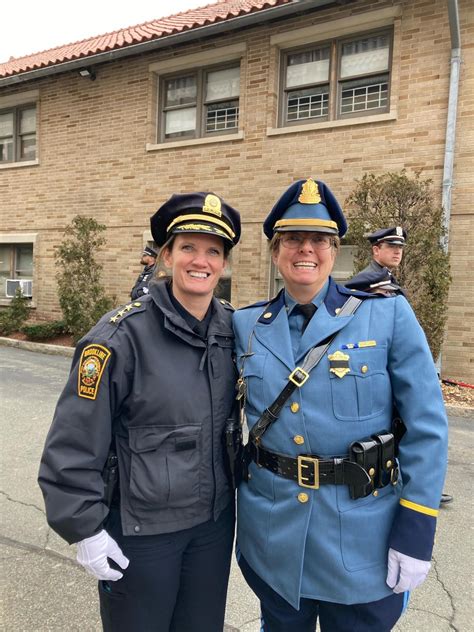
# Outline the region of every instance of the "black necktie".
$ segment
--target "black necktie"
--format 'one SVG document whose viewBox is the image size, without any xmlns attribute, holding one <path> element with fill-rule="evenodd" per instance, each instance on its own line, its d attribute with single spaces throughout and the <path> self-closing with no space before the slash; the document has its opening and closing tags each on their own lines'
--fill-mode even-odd
<svg viewBox="0 0 474 632">
<path fill-rule="evenodd" d="M 302 330 L 302 334 L 304 332 L 308 324 L 315 312 L 317 308 L 312 302 L 308 304 L 298 304 L 298 308 L 303 315 L 304 319 Z"/>
</svg>

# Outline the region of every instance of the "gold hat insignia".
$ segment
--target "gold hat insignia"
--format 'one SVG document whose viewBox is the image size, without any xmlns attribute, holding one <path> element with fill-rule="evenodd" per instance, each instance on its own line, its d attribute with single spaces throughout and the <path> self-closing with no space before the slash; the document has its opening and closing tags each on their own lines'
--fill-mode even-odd
<svg viewBox="0 0 474 632">
<path fill-rule="evenodd" d="M 314 180 L 310 178 L 303 185 L 302 190 L 298 198 L 298 202 L 305 204 L 316 204 L 322 201 L 319 193 L 318 186 L 314 181 Z"/>
<path fill-rule="evenodd" d="M 222 215 L 221 208 L 221 200 L 217 196 L 212 194 L 208 194 L 205 199 L 202 209 L 203 212 L 215 215 L 219 217 L 223 216 Z"/>
</svg>

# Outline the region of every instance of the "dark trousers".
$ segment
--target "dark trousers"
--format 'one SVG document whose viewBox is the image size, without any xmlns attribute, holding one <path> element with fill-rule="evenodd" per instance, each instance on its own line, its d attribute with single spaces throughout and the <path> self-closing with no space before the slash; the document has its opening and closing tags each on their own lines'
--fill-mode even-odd
<svg viewBox="0 0 474 632">
<path fill-rule="evenodd" d="M 115 582 L 99 581 L 100 610 L 104 632 L 222 632 L 224 625 L 225 606 L 234 531 L 234 508 L 232 503 L 215 521 L 210 521 L 182 531 L 154 536 L 122 536 L 118 511 L 113 509 L 106 526 L 108 532 L 115 539 L 130 562 L 122 579 Z"/>
<path fill-rule="evenodd" d="M 404 594 L 394 594 L 381 600 L 362 604 L 346 605 L 304 598 L 300 599 L 300 611 L 294 608 L 257 575 L 240 554 L 239 564 L 246 581 L 259 599 L 261 604 L 262 622 L 261 632 L 315 632 L 318 617 L 321 632 L 389 632 L 393 627 L 403 612 L 405 600 Z"/>
</svg>

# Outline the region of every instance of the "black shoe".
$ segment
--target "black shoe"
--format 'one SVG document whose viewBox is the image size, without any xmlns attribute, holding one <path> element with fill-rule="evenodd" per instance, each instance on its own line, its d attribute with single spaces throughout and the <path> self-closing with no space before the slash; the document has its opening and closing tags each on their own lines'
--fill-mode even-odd
<svg viewBox="0 0 474 632">
<path fill-rule="evenodd" d="M 453 500 L 453 496 L 448 494 L 442 493 L 440 504 L 447 504 L 452 502 Z"/>
</svg>

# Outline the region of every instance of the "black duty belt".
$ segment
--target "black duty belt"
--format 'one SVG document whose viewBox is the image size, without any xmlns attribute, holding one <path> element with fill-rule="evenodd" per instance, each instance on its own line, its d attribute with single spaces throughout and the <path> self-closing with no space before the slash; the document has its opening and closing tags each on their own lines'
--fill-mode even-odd
<svg viewBox="0 0 474 632">
<path fill-rule="evenodd" d="M 325 484 L 340 485 L 349 485 L 351 498 L 357 498 L 364 497 L 373 492 L 376 487 L 383 487 L 391 482 L 396 485 L 398 472 L 395 459 L 391 460 L 384 459 L 386 446 L 380 446 L 379 442 L 371 439 L 369 451 L 364 450 L 364 455 L 369 455 L 369 460 L 360 461 L 360 456 L 354 451 L 362 445 L 366 448 L 367 442 L 355 442 L 350 447 L 353 457 L 348 456 L 323 459 L 316 455 L 301 455 L 294 457 L 273 452 L 251 442 L 247 446 L 251 458 L 259 467 L 263 467 L 275 474 L 284 478 L 295 481 L 300 487 L 316 489 Z M 390 453 L 394 450 L 393 435 L 392 436 Z M 385 437 L 391 436 L 387 434 L 376 436 Z M 375 457 L 370 459 L 370 453 Z M 360 462 L 355 462 L 354 457 Z"/>
</svg>

